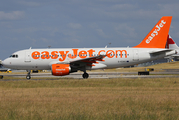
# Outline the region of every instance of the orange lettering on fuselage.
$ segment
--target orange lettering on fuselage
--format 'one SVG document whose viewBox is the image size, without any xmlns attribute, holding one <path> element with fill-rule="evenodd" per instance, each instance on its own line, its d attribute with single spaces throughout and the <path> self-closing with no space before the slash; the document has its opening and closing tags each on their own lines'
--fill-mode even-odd
<svg viewBox="0 0 179 120">
<path fill-rule="evenodd" d="M 83 50 L 79 51 L 79 49 L 72 49 L 72 53 L 69 53 L 69 51 L 53 51 L 50 53 L 47 51 L 41 51 L 43 52 L 36 51 L 32 52 L 31 56 L 32 56 L 33 59 L 39 59 L 41 56 L 41 59 L 58 59 L 58 57 L 60 62 L 61 60 L 61 62 L 66 60 L 67 57 L 71 59 L 78 58 L 76 57 L 80 56 L 78 57 L 83 59 L 88 57 L 86 56 L 93 57 L 95 52 L 96 55 L 95 50 L 93 49 L 87 50 Z M 115 55 L 117 59 L 118 57 L 118 55 L 121 59 L 124 55 L 126 59 L 127 57 L 127 51 L 125 50 L 112 50 L 104 51 L 106 50 L 101 50 L 96 54 L 98 55 L 107 55 L 108 58 L 113 58 Z"/>
<path fill-rule="evenodd" d="M 112 58 L 114 57 L 115 53 L 113 50 L 108 50 L 106 53 L 107 57 Z"/>
<path fill-rule="evenodd" d="M 79 57 L 82 58 L 86 58 L 87 56 L 87 52 L 83 50 L 79 52 Z"/>
<path fill-rule="evenodd" d="M 40 57 L 40 52 L 36 51 L 34 51 L 31 56 L 32 56 L 33 59 L 39 59 Z"/>
<path fill-rule="evenodd" d="M 76 58 L 77 56 L 78 49 L 71 49 L 73 50 L 73 54 L 68 54 L 68 57 L 72 59 Z"/>
<path fill-rule="evenodd" d="M 66 54 L 65 51 L 59 51 L 60 55 L 61 53 L 62 58 L 59 58 L 59 62 L 60 60 L 61 62 L 65 60 L 67 55 L 67 53 L 70 51 L 66 51 Z"/>
<path fill-rule="evenodd" d="M 105 55 L 100 53 L 102 52 L 105 52 L 105 50 L 100 50 L 98 53 L 98 55 Z"/>
<path fill-rule="evenodd" d="M 52 51 L 51 54 L 51 59 L 57 59 L 58 57 L 58 51 Z"/>
<path fill-rule="evenodd" d="M 93 52 L 95 52 L 95 50 L 91 49 L 87 51 L 89 53 L 89 57 L 92 57 L 93 56 Z"/>
<path fill-rule="evenodd" d="M 50 58 L 49 53 L 48 51 L 44 51 L 40 53 L 42 54 L 41 59 L 49 59 Z"/>
<path fill-rule="evenodd" d="M 127 58 L 127 51 L 125 50 L 116 50 L 116 54 L 118 54 L 119 51 L 120 53 L 120 55 L 121 59 L 123 54 L 121 53 L 125 52 L 125 58 Z M 117 59 L 117 56 L 116 57 Z"/>
</svg>

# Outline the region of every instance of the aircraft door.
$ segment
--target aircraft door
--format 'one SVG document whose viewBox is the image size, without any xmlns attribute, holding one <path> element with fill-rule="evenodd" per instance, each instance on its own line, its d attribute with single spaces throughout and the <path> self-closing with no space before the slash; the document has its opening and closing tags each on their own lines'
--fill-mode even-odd
<svg viewBox="0 0 179 120">
<path fill-rule="evenodd" d="M 137 49 L 133 51 L 133 61 L 139 61 L 139 54 Z"/>
<path fill-rule="evenodd" d="M 31 62 L 30 51 L 26 51 L 25 54 L 25 62 Z"/>
</svg>

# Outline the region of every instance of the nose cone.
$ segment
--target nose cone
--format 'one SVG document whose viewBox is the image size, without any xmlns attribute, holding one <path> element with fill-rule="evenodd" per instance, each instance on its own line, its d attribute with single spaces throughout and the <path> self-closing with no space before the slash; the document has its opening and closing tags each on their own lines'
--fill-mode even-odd
<svg viewBox="0 0 179 120">
<path fill-rule="evenodd" d="M 0 69 L 2 66 L 2 60 L 0 60 Z"/>
<path fill-rule="evenodd" d="M 3 66 L 4 62 L 5 61 L 1 61 L 0 64 L 1 65 Z"/>
<path fill-rule="evenodd" d="M 6 59 L 0 63 L 5 67 L 8 67 L 10 64 L 9 60 L 7 59 Z"/>
</svg>

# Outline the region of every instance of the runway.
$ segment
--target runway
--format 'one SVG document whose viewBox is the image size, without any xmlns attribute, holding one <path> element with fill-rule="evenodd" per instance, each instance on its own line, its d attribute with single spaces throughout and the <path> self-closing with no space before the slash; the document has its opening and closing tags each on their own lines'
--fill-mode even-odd
<svg viewBox="0 0 179 120">
<path fill-rule="evenodd" d="M 179 76 L 179 72 L 150 72 L 150 75 L 138 75 L 138 72 L 88 72 L 89 76 L 89 78 L 102 78 L 106 79 L 115 78 L 156 78 L 173 77 L 178 78 Z M 62 76 L 55 76 L 51 75 L 50 71 L 49 73 L 31 73 L 32 80 L 34 78 L 47 77 L 49 78 L 50 77 L 59 79 L 57 78 L 66 78 L 79 79 L 83 79 L 82 76 L 83 73 L 82 72 L 72 73 L 70 75 Z M 3 76 L 19 77 L 23 78 L 24 77 L 25 79 L 26 75 L 25 73 L 23 74 L 15 73 L 17 74 L 8 73 L 10 74 L 4 74 Z"/>
</svg>

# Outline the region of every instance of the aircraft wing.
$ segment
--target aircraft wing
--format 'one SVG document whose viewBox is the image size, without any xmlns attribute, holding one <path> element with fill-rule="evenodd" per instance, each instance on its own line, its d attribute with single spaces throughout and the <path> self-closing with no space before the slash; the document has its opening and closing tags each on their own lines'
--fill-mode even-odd
<svg viewBox="0 0 179 120">
<path fill-rule="evenodd" d="M 74 68 L 75 69 L 80 70 L 78 69 L 82 70 L 86 67 L 92 68 L 91 67 L 95 68 L 93 67 L 98 68 L 103 68 L 107 66 L 103 64 L 98 62 L 99 61 L 105 61 L 104 58 L 108 55 L 98 55 L 100 56 L 95 56 L 82 59 L 74 60 L 75 61 L 70 61 L 70 66 Z"/>
<path fill-rule="evenodd" d="M 77 63 L 81 62 L 92 63 L 96 63 L 96 61 L 104 61 L 103 58 L 104 58 L 108 55 L 100 55 L 98 56 L 90 57 L 82 59 L 74 60 L 75 61 L 70 61 L 70 63 Z"/>
<path fill-rule="evenodd" d="M 84 58 L 81 58 L 73 60 L 62 62 L 58 62 L 60 61 L 56 62 L 50 64 L 72 64 L 70 65 L 74 64 L 72 65 L 77 64 L 84 64 L 85 65 L 86 64 L 90 66 L 91 64 L 91 67 L 93 63 L 99 63 L 96 61 L 105 61 L 103 60 L 107 55 L 108 54 L 104 55 L 101 55 Z"/>
</svg>

